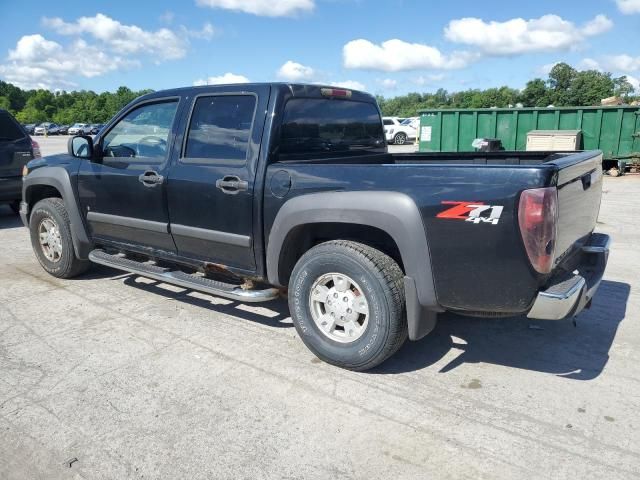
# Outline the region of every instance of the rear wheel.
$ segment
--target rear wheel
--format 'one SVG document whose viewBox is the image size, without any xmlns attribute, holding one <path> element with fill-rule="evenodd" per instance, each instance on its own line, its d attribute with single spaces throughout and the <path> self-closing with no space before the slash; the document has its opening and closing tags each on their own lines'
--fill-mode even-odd
<svg viewBox="0 0 640 480">
<path fill-rule="evenodd" d="M 366 245 L 349 241 L 331 241 L 316 246 L 304 254 L 295 266 L 289 285 L 289 306 L 296 329 L 306 346 L 319 358 L 331 364 L 344 368 L 361 371 L 369 369 L 381 363 L 398 350 L 407 338 L 407 328 L 403 284 L 403 273 L 395 261 L 380 251 Z"/>
<path fill-rule="evenodd" d="M 77 258 L 73 247 L 70 223 L 67 211 L 62 200 L 58 198 L 48 198 L 38 202 L 34 207 L 29 221 L 29 225 L 32 247 L 39 262 L 46 271 L 57 278 L 72 278 L 86 271 L 90 265 L 90 261 Z"/>
<path fill-rule="evenodd" d="M 398 145 L 402 145 L 406 143 L 407 137 L 406 133 L 400 132 L 396 134 L 394 138 L 394 144 Z"/>
</svg>

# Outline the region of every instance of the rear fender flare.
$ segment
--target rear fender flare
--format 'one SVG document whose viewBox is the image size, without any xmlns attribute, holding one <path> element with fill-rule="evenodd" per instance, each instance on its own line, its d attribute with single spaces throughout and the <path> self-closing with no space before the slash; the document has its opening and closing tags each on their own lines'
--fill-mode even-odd
<svg viewBox="0 0 640 480">
<path fill-rule="evenodd" d="M 289 233 L 295 228 L 306 224 L 323 223 L 345 223 L 366 225 L 380 229 L 390 235 L 398 247 L 405 270 L 405 286 L 410 338 L 417 339 L 430 331 L 435 325 L 435 314 L 443 310 L 438 304 L 432 272 L 428 240 L 420 212 L 415 203 L 410 197 L 402 193 L 379 191 L 362 191 L 358 192 L 325 192 L 302 195 L 287 201 L 279 210 L 269 235 L 267 249 L 267 274 L 270 284 L 282 285 L 279 269 L 281 253 Z M 430 312 L 428 319 L 424 319 L 426 312 Z"/>
</svg>

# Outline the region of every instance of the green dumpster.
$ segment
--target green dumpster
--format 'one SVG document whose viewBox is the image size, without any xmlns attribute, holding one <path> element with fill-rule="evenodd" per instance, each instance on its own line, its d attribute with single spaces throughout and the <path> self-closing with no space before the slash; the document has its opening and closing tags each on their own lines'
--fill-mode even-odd
<svg viewBox="0 0 640 480">
<path fill-rule="evenodd" d="M 423 152 L 462 152 L 475 151 L 471 144 L 475 138 L 495 138 L 500 139 L 505 150 L 526 151 L 527 134 L 533 130 L 579 130 L 583 133 L 580 149 L 590 150 L 599 149 L 603 151 L 605 162 L 610 163 L 609 168 L 622 159 L 631 159 L 631 163 L 640 159 L 640 106 L 614 106 L 612 107 L 581 107 L 485 109 L 447 109 L 425 110 L 420 112 L 419 150 Z"/>
</svg>

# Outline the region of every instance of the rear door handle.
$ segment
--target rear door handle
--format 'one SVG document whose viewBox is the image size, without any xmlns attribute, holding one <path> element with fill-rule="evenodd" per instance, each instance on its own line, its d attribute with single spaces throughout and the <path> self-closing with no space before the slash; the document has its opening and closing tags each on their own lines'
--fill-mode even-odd
<svg viewBox="0 0 640 480">
<path fill-rule="evenodd" d="M 226 194 L 234 195 L 242 191 L 248 190 L 248 182 L 240 179 L 238 176 L 228 175 L 220 179 L 216 180 L 216 187 Z"/>
<path fill-rule="evenodd" d="M 152 187 L 159 184 L 162 184 L 164 180 L 164 177 L 156 172 L 151 170 L 148 170 L 138 176 L 139 181 L 144 185 L 148 187 Z"/>
</svg>

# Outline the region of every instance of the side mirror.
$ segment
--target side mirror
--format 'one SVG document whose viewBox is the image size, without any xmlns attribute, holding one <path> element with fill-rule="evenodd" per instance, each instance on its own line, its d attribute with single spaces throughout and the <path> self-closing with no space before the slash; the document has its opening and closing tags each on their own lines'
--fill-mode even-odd
<svg viewBox="0 0 640 480">
<path fill-rule="evenodd" d="M 91 159 L 94 155 L 94 149 L 93 140 L 90 136 L 82 135 L 74 136 L 68 140 L 68 151 L 69 155 L 79 158 Z"/>
</svg>

